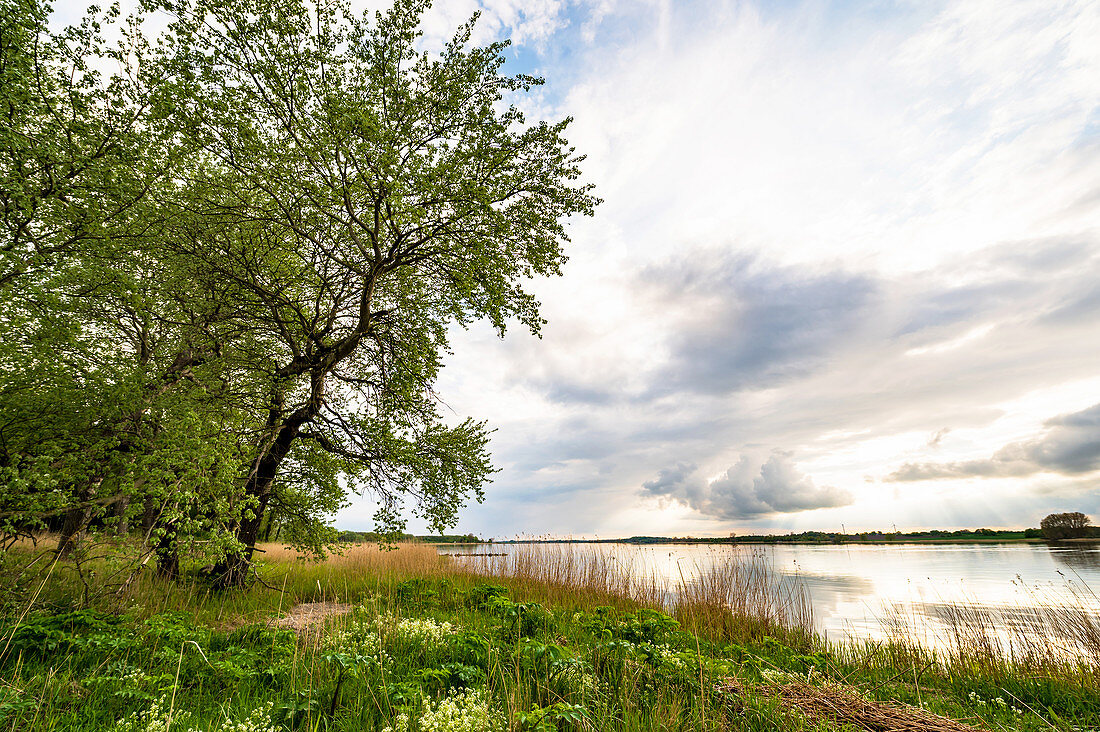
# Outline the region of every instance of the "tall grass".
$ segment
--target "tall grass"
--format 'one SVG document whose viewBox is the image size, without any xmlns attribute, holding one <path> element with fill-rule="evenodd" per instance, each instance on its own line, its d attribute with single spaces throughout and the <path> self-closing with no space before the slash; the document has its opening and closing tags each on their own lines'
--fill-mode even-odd
<svg viewBox="0 0 1100 732">
<path fill-rule="evenodd" d="M 1008 664 L 1035 669 L 1052 669 L 1067 666 L 1084 666 L 1100 669 L 1100 618 L 1092 591 L 1069 587 L 1069 597 L 1055 602 L 1030 590 L 1024 600 L 1015 604 L 985 605 L 975 602 L 951 602 L 921 603 L 915 610 L 901 607 L 889 608 L 882 619 L 889 641 L 896 645 L 917 645 L 940 653 L 949 663 L 977 665 L 992 668 Z"/>
<path fill-rule="evenodd" d="M 1028 611 L 943 604 L 923 610 L 938 614 L 946 639 L 925 647 L 913 632 L 917 618 L 897 615 L 885 641 L 832 646 L 813 632 L 813 614 L 805 589 L 773 570 L 766 552 L 733 553 L 667 581 L 640 561 L 631 562 L 605 548 L 586 545 L 524 545 L 504 556 L 443 557 L 427 544 L 405 544 L 389 550 L 372 545 L 353 545 L 320 561 L 278 545 L 260 546 L 258 580 L 243 591 L 218 592 L 197 572 L 176 583 L 159 580 L 147 566 L 124 588 L 111 584 L 90 597 L 93 609 L 125 612 L 85 642 L 77 628 L 64 628 L 67 650 L 56 659 L 26 641 L 31 630 L 45 638 L 69 619 L 32 612 L 72 610 L 85 604 L 90 572 L 109 577 L 107 559 L 76 572 L 69 562 L 54 563 L 42 544 L 1 554 L 9 602 L 0 612 L 0 647 L 12 645 L 0 658 L 10 689 L 0 682 L 0 723 L 19 695 L 35 701 L 10 729 L 64 729 L 63 720 L 117 718 L 135 705 L 95 689 L 124 689 L 126 669 L 113 670 L 116 628 L 125 650 L 121 660 L 154 678 L 189 679 L 178 688 L 190 707 L 239 716 L 269 700 L 292 707 L 305 698 L 301 730 L 371 730 L 392 719 L 412 683 L 438 692 L 440 663 L 461 674 L 475 666 L 490 694 L 504 706 L 510 730 L 551 729 L 521 720 L 538 707 L 569 715 L 573 704 L 583 704 L 592 722 L 559 729 L 805 729 L 796 709 L 789 720 L 776 700 L 752 695 L 732 706 L 708 691 L 727 674 L 762 684 L 771 672 L 860 686 L 863 694 L 881 700 L 898 700 L 957 717 L 979 716 L 1003 729 L 1041 729 L 1073 719 L 1078 726 L 1100 722 L 1100 626 L 1084 593 L 1076 606 L 1030 602 Z M 353 656 L 333 652 L 330 641 L 367 615 L 391 624 L 400 618 L 453 622 L 462 630 L 446 641 L 448 655 L 428 658 L 413 644 L 391 648 L 399 681 L 345 670 Z M 335 600 L 358 608 L 353 614 L 332 616 L 325 632 L 307 632 L 288 640 L 268 623 L 297 603 Z M 221 709 L 234 674 L 247 673 L 230 708 Z M 584 673 L 603 679 L 594 698 Z M 677 624 L 642 608 L 662 609 L 676 616 Z M 76 612 L 72 623 L 102 619 Z M 89 703 L 76 704 L 73 689 L 88 695 Z"/>
<path fill-rule="evenodd" d="M 457 561 L 458 568 L 479 575 L 538 588 L 540 597 L 554 602 L 580 598 L 591 605 L 626 599 L 643 606 L 672 612 L 690 631 L 718 640 L 758 640 L 766 636 L 777 636 L 802 645 L 811 644 L 814 637 L 813 611 L 807 595 L 801 584 L 785 582 L 772 568 L 765 553 L 758 552 L 721 558 L 705 567 L 696 566 L 669 581 L 637 561 L 626 560 L 599 546 L 569 544 L 519 545 L 506 554 L 471 555 Z"/>
</svg>

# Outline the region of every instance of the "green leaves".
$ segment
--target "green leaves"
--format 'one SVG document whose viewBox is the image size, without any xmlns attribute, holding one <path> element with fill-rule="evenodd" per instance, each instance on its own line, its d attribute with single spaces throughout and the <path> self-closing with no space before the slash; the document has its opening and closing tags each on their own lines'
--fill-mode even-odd
<svg viewBox="0 0 1100 732">
<path fill-rule="evenodd" d="M 400 528 L 400 496 L 413 495 L 416 512 L 438 530 L 454 525 L 458 509 L 470 498 L 478 499 L 490 472 L 486 425 L 471 420 L 448 426 L 437 413 L 431 389 L 447 346 L 447 324 L 486 317 L 502 332 L 510 317 L 538 330 L 537 305 L 520 283 L 526 277 L 558 273 L 565 236 L 561 221 L 575 213 L 591 213 L 596 201 L 578 179 L 578 161 L 562 136 L 568 121 L 526 127 L 517 110 L 500 105 L 506 95 L 529 88 L 536 80 L 500 76 L 502 43 L 469 50 L 469 25 L 435 58 L 414 48 L 423 2 L 401 2 L 374 19 L 351 17 L 335 7 L 282 0 L 261 12 L 244 0 L 228 3 L 176 3 L 172 64 L 194 77 L 182 115 L 211 158 L 190 190 L 197 210 L 218 211 L 218 238 L 225 237 L 224 256 L 203 258 L 218 280 L 234 282 L 234 319 L 269 345 L 267 352 L 240 353 L 249 370 L 259 372 L 258 356 L 275 363 L 270 389 L 278 411 L 265 414 L 273 441 L 291 446 L 261 455 L 281 474 L 283 461 L 320 466 L 327 451 L 357 488 L 375 496 L 385 530 Z M 262 476 L 248 490 L 258 495 L 274 494 Z M 203 255 L 190 243 L 187 256 Z"/>
<path fill-rule="evenodd" d="M 584 729 L 586 725 L 594 725 L 593 719 L 583 705 L 564 702 L 557 702 L 546 707 L 540 707 L 527 712 L 518 712 L 517 717 L 522 729 L 532 732 L 555 732 L 560 729 L 559 723 L 564 723 L 578 729 Z"/>
<path fill-rule="evenodd" d="M 485 422 L 445 418 L 433 389 L 448 348 L 449 327 L 485 318 L 501 333 L 515 320 L 536 333 L 542 322 L 527 280 L 560 273 L 569 216 L 592 213 L 598 201 L 579 179 L 581 160 L 564 138 L 570 120 L 528 125 L 512 101 L 542 80 L 502 75 L 504 42 L 471 48 L 472 19 L 436 54 L 418 49 L 423 0 L 400 0 L 387 12 L 357 17 L 337 3 L 296 0 L 146 0 L 135 19 L 96 11 L 79 26 L 49 34 L 46 6 L 34 0 L 14 0 L 17 12 L 0 17 L 0 236 L 0 437 L 0 531 L 10 535 L 64 523 L 65 543 L 90 529 L 142 527 L 142 552 L 155 545 L 162 568 L 172 569 L 179 553 L 236 555 L 238 571 L 263 531 L 319 553 L 336 538 L 325 522 L 358 490 L 377 500 L 382 529 L 400 529 L 409 508 L 439 532 L 455 524 L 462 505 L 481 498 L 492 473 Z M 172 19 L 155 45 L 141 30 L 141 15 L 162 10 Z"/>
</svg>

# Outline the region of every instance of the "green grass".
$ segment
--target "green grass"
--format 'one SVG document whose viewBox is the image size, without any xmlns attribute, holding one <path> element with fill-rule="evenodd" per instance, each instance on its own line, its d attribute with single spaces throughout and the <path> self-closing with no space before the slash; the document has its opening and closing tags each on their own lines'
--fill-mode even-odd
<svg viewBox="0 0 1100 732">
<path fill-rule="evenodd" d="M 843 730 L 830 722 L 814 724 L 767 692 L 782 682 L 842 683 L 873 699 L 903 702 L 991 729 L 1077 729 L 1100 725 L 1100 696 L 1095 668 L 1087 665 L 1018 665 L 979 656 L 942 658 L 898 644 L 830 647 L 767 611 L 753 621 L 746 606 L 734 620 L 696 598 L 671 615 L 615 592 L 615 586 L 553 583 L 544 577 L 484 578 L 451 566 L 426 547 L 406 547 L 391 553 L 361 547 L 322 563 L 307 563 L 273 549 L 262 572 L 266 584 L 226 594 L 212 591 L 198 579 L 164 584 L 143 573 L 121 593 L 109 582 L 86 598 L 89 582 L 64 565 L 20 573 L 28 555 L 11 552 L 0 567 L 7 593 L 0 629 L 0 730 L 162 730 L 171 717 L 171 730 L 395 730 L 468 730 Z M 349 602 L 356 610 L 333 619 L 322 631 L 301 634 L 271 626 L 269 620 L 298 602 Z M 733 675 L 747 691 L 736 695 L 714 691 L 715 684 Z M 97 569 L 99 577 L 114 576 L 106 563 Z"/>
</svg>

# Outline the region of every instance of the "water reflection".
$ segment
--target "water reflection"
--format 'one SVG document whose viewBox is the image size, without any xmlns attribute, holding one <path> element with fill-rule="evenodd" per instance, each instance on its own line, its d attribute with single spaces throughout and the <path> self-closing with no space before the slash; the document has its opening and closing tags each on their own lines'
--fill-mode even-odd
<svg viewBox="0 0 1100 732">
<path fill-rule="evenodd" d="M 1052 557 L 1058 562 L 1077 572 L 1082 570 L 1089 571 L 1100 571 L 1100 542 L 1096 543 L 1087 543 L 1075 544 L 1071 546 L 1059 545 L 1047 545 Z"/>
<path fill-rule="evenodd" d="M 874 582 L 867 578 L 849 575 L 839 575 L 835 576 L 782 572 L 784 585 L 803 587 L 811 598 L 815 614 L 830 616 L 836 614 L 842 605 L 853 597 L 874 596 Z"/>
</svg>

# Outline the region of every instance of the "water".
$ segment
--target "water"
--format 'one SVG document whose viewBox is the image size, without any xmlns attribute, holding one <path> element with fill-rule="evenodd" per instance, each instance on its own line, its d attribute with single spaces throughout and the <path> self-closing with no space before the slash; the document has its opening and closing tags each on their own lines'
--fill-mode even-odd
<svg viewBox="0 0 1100 732">
<path fill-rule="evenodd" d="M 787 585 L 799 585 L 806 590 L 813 607 L 815 624 L 830 640 L 879 639 L 885 636 L 884 621 L 902 622 L 906 635 L 928 647 L 941 646 L 953 607 L 980 612 L 998 632 L 1046 607 L 1078 607 L 1100 620 L 1100 545 L 988 544 L 808 545 L 667 545 L 645 546 L 606 544 L 580 546 L 606 553 L 626 565 L 652 574 L 674 586 L 721 561 L 760 554 Z M 440 548 L 445 553 L 523 552 L 526 545 L 500 545 Z"/>
</svg>

